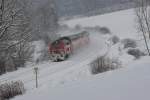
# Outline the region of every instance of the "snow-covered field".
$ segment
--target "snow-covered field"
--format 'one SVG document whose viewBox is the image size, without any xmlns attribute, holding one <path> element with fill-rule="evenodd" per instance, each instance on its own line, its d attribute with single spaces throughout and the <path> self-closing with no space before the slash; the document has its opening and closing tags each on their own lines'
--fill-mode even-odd
<svg viewBox="0 0 150 100">
<path fill-rule="evenodd" d="M 70 20 L 64 23 L 70 26 L 71 27 L 75 27 L 76 25 L 87 26 L 101 26 L 101 27 L 105 26 L 109 28 L 112 32 L 112 33 L 117 35 L 121 38 L 132 37 L 138 36 L 139 35 L 134 33 L 137 33 L 135 21 L 136 20 L 135 15 L 135 11 L 134 13 L 133 9 L 128 10 L 120 11 L 117 12 L 106 14 L 98 16 L 84 18 L 78 19 Z"/>
<path fill-rule="evenodd" d="M 150 62 L 149 63 L 150 58 L 149 57 L 145 57 L 138 61 L 132 62 L 134 63 L 128 66 L 128 67 L 113 71 L 108 72 L 94 76 L 85 81 L 85 80 L 81 82 L 73 83 L 70 85 L 58 86 L 60 87 L 54 88 L 47 87 L 40 90 L 36 90 L 26 94 L 26 95 L 15 98 L 15 100 L 50 100 L 48 99 L 55 100 L 101 100 L 99 99 L 106 100 L 149 100 L 150 98 L 150 94 L 149 96 L 150 90 L 150 75 L 149 70 L 150 72 L 150 66 L 149 68 Z"/>
<path fill-rule="evenodd" d="M 70 21 L 61 22 L 61 24 L 66 24 L 71 27 L 78 25 L 85 26 L 103 26 L 107 27 L 112 31 L 112 35 L 107 35 L 101 34 L 96 32 L 90 33 L 90 44 L 80 49 L 71 56 L 68 60 L 61 62 L 53 62 L 49 61 L 40 63 L 36 65 L 29 65 L 25 68 L 20 69 L 17 71 L 13 72 L 0 76 L 0 82 L 3 83 L 9 81 L 17 80 L 21 80 L 25 83 L 25 87 L 27 90 L 25 95 L 13 98 L 13 100 L 50 100 L 48 99 L 55 100 L 101 100 L 99 99 L 106 100 L 150 100 L 149 92 L 150 94 L 150 67 L 149 69 L 150 63 L 150 57 L 145 57 L 138 60 L 135 60 L 133 56 L 127 54 L 126 51 L 121 48 L 121 42 L 114 45 L 111 45 L 108 40 L 111 36 L 116 35 L 122 39 L 127 38 L 133 38 L 138 40 L 139 34 L 137 34 L 135 27 L 135 18 L 133 10 L 129 10 L 121 11 L 103 15 L 93 17 L 69 20 Z M 109 49 L 109 57 L 115 57 L 122 62 L 122 68 L 118 69 L 114 71 L 110 71 L 94 76 L 91 74 L 89 64 L 96 58 L 100 56 L 105 54 Z M 35 76 L 33 72 L 33 67 L 38 67 L 39 69 L 38 79 L 39 85 L 38 89 L 35 88 Z M 36 56 L 35 58 L 39 55 L 35 54 Z"/>
</svg>

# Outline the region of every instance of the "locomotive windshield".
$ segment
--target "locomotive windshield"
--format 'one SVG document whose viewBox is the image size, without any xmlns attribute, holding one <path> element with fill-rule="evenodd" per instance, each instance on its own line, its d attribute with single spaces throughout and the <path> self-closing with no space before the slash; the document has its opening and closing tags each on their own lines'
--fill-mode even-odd
<svg viewBox="0 0 150 100">
<path fill-rule="evenodd" d="M 57 40 L 53 42 L 52 45 L 54 47 L 60 46 L 59 45 L 61 41 L 59 40 Z"/>
<path fill-rule="evenodd" d="M 60 39 L 53 42 L 52 45 L 52 46 L 56 47 L 63 43 L 66 45 L 70 44 L 70 42 L 68 38 L 63 37 L 63 38 Z"/>
</svg>

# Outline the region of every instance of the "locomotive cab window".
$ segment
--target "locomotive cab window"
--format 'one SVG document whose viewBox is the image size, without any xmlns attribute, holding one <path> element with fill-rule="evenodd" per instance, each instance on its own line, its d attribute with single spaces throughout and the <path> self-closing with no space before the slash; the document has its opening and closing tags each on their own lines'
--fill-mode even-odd
<svg viewBox="0 0 150 100">
<path fill-rule="evenodd" d="M 63 42 L 64 44 L 69 45 L 70 43 L 71 42 L 67 39 L 64 39 Z"/>
<path fill-rule="evenodd" d="M 57 40 L 53 42 L 52 45 L 52 46 L 56 47 L 60 45 L 61 41 L 62 40 Z"/>
</svg>

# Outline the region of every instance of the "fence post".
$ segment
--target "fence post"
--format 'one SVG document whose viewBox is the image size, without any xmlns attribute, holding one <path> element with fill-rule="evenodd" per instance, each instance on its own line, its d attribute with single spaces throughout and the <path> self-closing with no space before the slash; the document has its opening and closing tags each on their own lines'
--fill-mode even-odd
<svg viewBox="0 0 150 100">
<path fill-rule="evenodd" d="M 35 67 L 34 70 L 36 82 L 36 88 L 38 88 L 38 67 Z"/>
</svg>

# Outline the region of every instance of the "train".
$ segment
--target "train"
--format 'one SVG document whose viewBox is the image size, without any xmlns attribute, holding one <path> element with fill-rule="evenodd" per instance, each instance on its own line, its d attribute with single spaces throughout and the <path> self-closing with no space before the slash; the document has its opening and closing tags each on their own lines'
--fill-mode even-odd
<svg viewBox="0 0 150 100">
<path fill-rule="evenodd" d="M 89 33 L 87 31 L 83 31 L 79 33 L 74 35 L 67 36 L 61 37 L 53 42 L 49 44 L 49 49 L 50 59 L 53 61 L 63 61 L 65 60 L 78 49 L 84 46 L 85 45 L 89 44 L 90 39 L 89 38 Z"/>
</svg>

